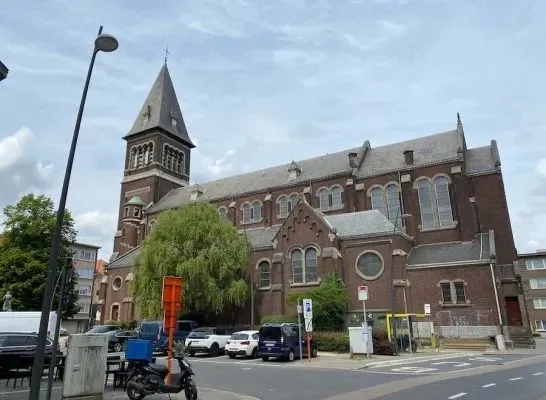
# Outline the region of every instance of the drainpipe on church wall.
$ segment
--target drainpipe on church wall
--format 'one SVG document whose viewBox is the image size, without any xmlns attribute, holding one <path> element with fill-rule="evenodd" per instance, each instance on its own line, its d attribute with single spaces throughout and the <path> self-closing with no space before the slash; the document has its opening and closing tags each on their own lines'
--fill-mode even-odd
<svg viewBox="0 0 546 400">
<path fill-rule="evenodd" d="M 491 258 L 490 267 L 492 282 L 494 290 L 496 304 L 499 322 L 501 330 L 501 333 L 505 334 L 504 333 L 503 321 L 501 309 L 500 307 L 499 296 L 497 288 L 497 280 L 495 276 L 494 267 L 495 261 L 494 263 L 494 258 Z"/>
</svg>

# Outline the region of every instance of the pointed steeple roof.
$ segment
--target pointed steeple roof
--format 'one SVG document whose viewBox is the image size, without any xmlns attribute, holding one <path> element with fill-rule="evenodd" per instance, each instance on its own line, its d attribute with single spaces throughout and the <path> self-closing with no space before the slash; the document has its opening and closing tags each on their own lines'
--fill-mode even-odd
<svg viewBox="0 0 546 400">
<path fill-rule="evenodd" d="M 136 119 L 132 128 L 126 137 L 127 137 L 154 129 L 159 128 L 182 141 L 190 148 L 194 148 L 195 146 L 189 137 L 176 94 L 167 65 L 168 64 L 164 63 Z"/>
</svg>

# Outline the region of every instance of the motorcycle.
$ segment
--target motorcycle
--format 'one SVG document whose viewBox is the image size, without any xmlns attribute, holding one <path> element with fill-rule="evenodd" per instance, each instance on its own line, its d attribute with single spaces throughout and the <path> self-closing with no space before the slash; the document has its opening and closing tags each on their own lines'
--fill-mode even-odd
<svg viewBox="0 0 546 400">
<path fill-rule="evenodd" d="M 180 368 L 180 376 L 177 382 L 171 385 L 165 384 L 165 379 L 169 371 L 168 367 L 158 364 L 141 362 L 134 365 L 126 384 L 126 392 L 130 400 L 141 400 L 146 396 L 154 394 L 174 394 L 183 391 L 187 400 L 197 400 L 198 396 L 196 385 L 192 377 L 195 374 L 190 364 L 186 359 L 184 354 L 176 354 L 173 358 L 177 360 Z"/>
</svg>

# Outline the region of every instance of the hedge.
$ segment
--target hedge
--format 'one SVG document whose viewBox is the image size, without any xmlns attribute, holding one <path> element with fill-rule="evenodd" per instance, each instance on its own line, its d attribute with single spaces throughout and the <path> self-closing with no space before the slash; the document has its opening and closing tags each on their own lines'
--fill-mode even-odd
<svg viewBox="0 0 546 400">
<path fill-rule="evenodd" d="M 350 342 L 348 333 L 344 332 L 313 332 L 313 337 L 317 342 L 319 351 L 330 352 L 345 353 L 350 352 Z M 381 330 L 379 330 L 372 333 L 374 354 L 379 355 L 394 355 L 392 344 L 388 341 L 386 333 Z"/>
<path fill-rule="evenodd" d="M 274 315 L 268 315 L 270 316 L 265 316 L 261 318 L 261 324 L 272 323 L 272 324 L 279 323 L 297 323 L 298 321 L 297 316 Z"/>
</svg>

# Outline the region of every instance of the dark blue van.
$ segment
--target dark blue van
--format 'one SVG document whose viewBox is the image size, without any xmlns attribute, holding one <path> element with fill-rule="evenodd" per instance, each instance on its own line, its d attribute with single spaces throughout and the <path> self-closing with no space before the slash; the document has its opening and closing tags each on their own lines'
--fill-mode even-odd
<svg viewBox="0 0 546 400">
<path fill-rule="evenodd" d="M 153 343 L 154 353 L 160 353 L 166 355 L 168 350 L 168 332 L 164 331 L 162 321 L 142 321 L 138 328 L 138 339 L 151 340 Z M 187 320 L 177 321 L 177 328 L 174 334 L 174 341 L 180 341 L 184 342 L 189 333 L 194 329 L 198 327 L 198 325 L 195 321 Z"/>
<path fill-rule="evenodd" d="M 279 324 L 264 324 L 259 330 L 259 334 L 257 356 L 262 358 L 263 362 L 272 358 L 285 359 L 291 361 L 299 357 L 300 347 L 298 325 L 293 323 L 281 323 Z M 302 355 L 307 358 L 307 344 L 305 330 L 302 327 Z M 318 344 L 311 338 L 311 357 L 317 357 L 318 353 Z"/>
</svg>

